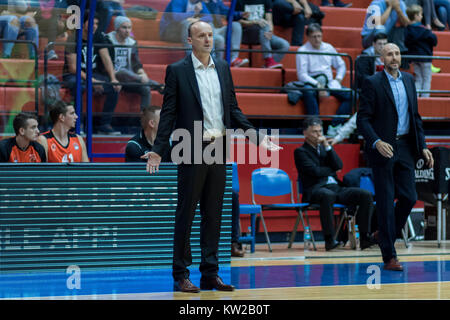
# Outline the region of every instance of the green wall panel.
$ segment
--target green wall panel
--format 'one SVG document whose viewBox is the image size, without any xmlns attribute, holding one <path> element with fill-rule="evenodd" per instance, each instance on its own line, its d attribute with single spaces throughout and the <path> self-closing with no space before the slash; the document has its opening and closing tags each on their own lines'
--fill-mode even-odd
<svg viewBox="0 0 450 320">
<path fill-rule="evenodd" d="M 70 265 L 76 265 L 82 268 L 100 269 L 141 268 L 171 268 L 174 220 L 177 201 L 177 169 L 175 164 L 162 164 L 157 175 L 149 175 L 145 170 L 145 164 L 103 163 L 87 164 L 0 164 L 0 271 L 6 272 L 65 270 Z M 230 265 L 231 219 L 231 166 L 227 166 L 227 185 L 224 197 L 221 234 L 219 246 L 219 260 L 222 265 Z M 200 214 L 198 208 L 192 229 L 191 244 L 194 268 L 200 263 L 199 229 L 200 223 Z"/>
</svg>

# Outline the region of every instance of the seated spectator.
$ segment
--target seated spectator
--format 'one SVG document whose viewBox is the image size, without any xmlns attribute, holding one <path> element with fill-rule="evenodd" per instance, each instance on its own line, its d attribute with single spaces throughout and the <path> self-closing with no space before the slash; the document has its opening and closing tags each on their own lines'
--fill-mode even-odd
<svg viewBox="0 0 450 320">
<path fill-rule="evenodd" d="M 97 6 L 100 4 L 99 8 L 95 9 L 99 17 L 99 21 L 98 30 L 100 32 L 106 33 L 111 22 L 113 16 L 120 16 L 125 17 L 126 13 L 123 7 L 125 0 L 97 0 Z"/>
<path fill-rule="evenodd" d="M 345 187 L 342 182 L 338 179 L 336 172 L 342 169 L 343 165 L 342 161 L 324 136 L 322 130 L 322 122 L 319 118 L 309 117 L 303 121 L 303 131 L 305 138 L 305 143 L 294 151 L 294 158 L 300 180 L 303 186 L 303 192 L 302 201 L 320 205 L 320 219 L 325 242 L 325 246 L 326 252 L 335 248 L 340 244 L 334 239 L 333 214 L 333 204 L 336 203 L 347 205 L 357 206 L 356 217 L 356 221 L 359 226 L 360 234 L 360 248 L 363 250 L 373 245 L 374 241 L 369 234 L 371 229 L 370 224 L 374 206 L 371 192 L 359 188 L 351 187 Z"/>
<path fill-rule="evenodd" d="M 39 27 L 39 36 L 42 37 L 47 38 L 48 43 L 56 42 L 57 37 L 64 34 L 66 30 L 66 22 L 63 17 L 63 13 L 66 14 L 67 4 L 65 0 L 39 0 L 39 3 L 35 4 L 37 12 L 35 17 L 36 21 Z M 55 60 L 59 58 L 54 50 L 54 45 L 49 43 L 48 47 L 47 56 L 48 60 Z"/>
<path fill-rule="evenodd" d="M 53 125 L 52 129 L 39 136 L 38 141 L 44 148 L 48 162 L 55 163 L 82 162 L 89 162 L 85 143 L 82 136 L 69 132 L 74 129 L 78 118 L 76 114 L 74 106 L 66 103 L 61 100 L 50 106 L 49 114 Z"/>
<path fill-rule="evenodd" d="M 147 162 L 146 154 L 151 151 L 157 133 L 160 117 L 160 113 L 161 109 L 151 106 L 147 106 L 142 109 L 141 116 L 141 124 L 142 130 L 128 141 L 125 151 L 125 162 Z M 162 162 L 171 162 L 170 151 L 168 147 L 162 158 Z"/>
<path fill-rule="evenodd" d="M 306 0 L 275 0 L 273 3 L 273 19 L 274 25 L 290 28 L 292 28 L 291 45 L 294 46 L 301 46 L 303 43 L 304 29 L 306 25 L 313 23 L 317 23 L 321 24 L 324 17 L 325 16 L 316 5 Z"/>
<path fill-rule="evenodd" d="M 363 48 L 367 48 L 371 45 L 376 34 L 380 33 L 384 33 L 388 35 L 388 41 L 397 44 L 402 52 L 406 51 L 406 48 L 404 44 L 404 31 L 410 22 L 406 14 L 406 6 L 403 0 L 373 0 L 368 8 L 363 27 L 361 32 Z"/>
<path fill-rule="evenodd" d="M 291 27 L 292 29 L 291 45 L 296 46 L 301 46 L 303 43 L 304 27 L 305 29 L 306 21 L 312 16 L 312 12 L 311 8 L 306 0 L 275 0 L 273 3 L 273 21 L 275 25 L 286 27 Z"/>
<path fill-rule="evenodd" d="M 362 55 L 355 61 L 356 79 L 356 88 L 360 89 L 365 78 L 372 75 L 376 72 L 384 70 L 384 64 L 381 60 L 380 56 L 383 48 L 388 42 L 386 34 L 382 33 L 378 33 L 373 39 L 372 45 L 366 49 L 362 51 Z M 368 56 L 379 56 L 377 57 L 370 57 Z"/>
<path fill-rule="evenodd" d="M 413 3 L 416 5 L 420 5 L 423 9 L 422 13 L 422 18 L 421 22 L 423 21 L 427 29 L 431 30 L 433 26 L 434 27 L 440 31 L 443 31 L 445 28 L 445 26 L 439 19 L 436 12 L 436 7 L 434 1 L 435 0 L 420 0 L 422 1 L 418 1 L 418 3 Z M 406 5 L 409 7 L 412 5 Z"/>
<path fill-rule="evenodd" d="M 187 48 L 192 48 L 188 41 L 188 28 L 191 23 L 201 20 L 210 24 L 213 29 L 214 51 L 213 55 L 222 58 L 224 57 L 225 41 L 227 28 L 222 24 L 222 16 L 228 14 L 229 8 L 224 5 L 221 0 L 212 0 L 208 1 L 194 0 L 172 0 L 167 6 L 160 22 L 160 36 L 161 40 L 172 42 L 181 42 Z M 231 46 L 233 50 L 240 50 L 242 35 L 242 26 L 236 21 L 247 15 L 240 12 L 235 12 L 233 19 L 232 27 Z M 231 61 L 230 66 L 235 67 L 239 67 L 248 63 L 248 59 L 238 59 L 239 51 L 231 51 Z M 191 50 L 186 50 L 186 54 L 190 54 Z"/>
<path fill-rule="evenodd" d="M 351 118 L 346 122 L 343 124 L 344 125 L 337 130 L 336 131 L 336 135 L 328 140 L 329 144 L 333 145 L 337 144 L 350 137 L 351 134 L 356 130 L 357 126 L 356 121 L 357 117 L 357 113 L 355 112 Z"/>
<path fill-rule="evenodd" d="M 23 36 L 25 40 L 30 40 L 35 44 L 37 49 L 39 46 L 39 30 L 33 15 L 37 14 L 29 5 L 28 1 L 23 1 L 9 0 L 5 2 L 8 4 L 7 9 L 1 12 L 0 17 L 0 31 L 3 33 L 2 38 L 10 40 L 15 40 Z M 3 51 L 2 58 L 10 58 L 14 46 L 14 42 L 5 42 L 3 45 Z M 37 54 L 32 44 L 28 44 L 29 54 L 29 59 L 35 59 Z"/>
<path fill-rule="evenodd" d="M 413 5 L 407 8 L 407 13 L 411 23 L 406 29 L 405 38 L 405 44 L 408 49 L 408 55 L 433 56 L 433 47 L 437 45 L 437 37 L 433 32 L 422 25 L 422 8 L 418 5 Z M 409 61 L 412 63 L 414 70 L 416 91 L 420 90 L 429 91 L 431 87 L 432 70 L 431 69 L 431 59 L 421 58 L 409 58 Z M 431 93 L 427 92 L 422 93 L 418 92 L 418 96 L 423 97 L 429 97 Z"/>
<path fill-rule="evenodd" d="M 9 40 L 17 40 L 19 32 L 20 26 L 20 22 L 16 16 L 7 14 L 7 12 L 3 11 L 0 17 L 0 35 L 2 39 Z M 14 48 L 14 42 L 3 42 L 3 50 L 2 57 L 3 59 L 11 57 L 13 46 Z"/>
<path fill-rule="evenodd" d="M 308 115 L 319 115 L 319 97 L 326 97 L 329 95 L 336 97 L 341 103 L 337 111 L 337 115 L 347 115 L 351 114 L 351 96 L 350 92 L 334 91 L 328 91 L 324 89 L 339 89 L 343 88 L 341 83 L 346 73 L 346 68 L 345 63 L 340 56 L 301 54 L 296 54 L 296 60 L 297 74 L 299 82 L 306 88 L 320 88 L 325 90 L 304 90 L 302 98 Z M 308 40 L 303 46 L 298 49 L 299 52 L 337 53 L 336 49 L 331 45 L 322 41 L 323 35 L 321 26 L 317 24 L 312 24 L 308 26 L 306 33 Z M 336 130 L 341 126 L 345 119 L 333 119 L 331 125 L 329 126 L 327 134 L 333 136 Z M 332 68 L 336 69 L 336 75 L 333 80 L 333 72 Z"/>
<path fill-rule="evenodd" d="M 111 126 L 113 114 L 116 107 L 121 87 L 118 83 L 115 75 L 114 68 L 109 52 L 108 42 L 103 33 L 97 33 L 98 17 L 95 17 L 93 27 L 94 36 L 93 37 L 92 69 L 93 77 L 92 75 L 93 93 L 96 95 L 105 95 L 106 97 L 103 107 L 102 115 L 96 119 L 96 132 L 100 134 L 115 135 L 120 134 L 120 131 L 115 131 Z M 63 80 L 65 84 L 71 91 L 72 97 L 76 99 L 76 68 L 77 62 L 76 47 L 75 43 L 77 34 L 73 33 L 69 37 L 65 52 L 65 61 L 63 69 Z M 86 81 L 86 69 L 88 26 L 88 21 L 89 15 L 86 13 L 83 21 L 84 25 L 82 33 L 82 46 L 81 79 Z M 82 92 L 84 92 L 86 85 L 84 81 L 82 83 Z M 111 84 L 100 82 L 111 82 Z"/>
<path fill-rule="evenodd" d="M 145 107 L 151 105 L 151 87 L 159 88 L 161 94 L 164 86 L 157 82 L 150 79 L 146 73 L 140 60 L 137 45 L 137 41 L 130 37 L 132 30 L 132 24 L 130 19 L 126 17 L 120 16 L 114 20 L 115 31 L 108 33 L 106 39 L 116 47 L 109 47 L 110 55 L 114 65 L 115 74 L 117 79 L 121 83 L 123 91 L 134 92 L 141 95 L 141 110 Z M 141 85 L 125 84 L 128 82 L 141 83 L 146 85 Z M 134 46 L 132 47 L 120 47 L 117 45 Z"/>
<path fill-rule="evenodd" d="M 343 7 L 351 7 L 352 5 L 352 3 L 345 3 L 340 0 L 333 0 L 333 4 L 330 4 L 328 0 L 322 0 L 321 2 L 321 6 L 326 6 Z"/>
<path fill-rule="evenodd" d="M 215 55 L 223 59 L 226 39 L 227 26 L 223 26 L 222 17 L 227 17 L 229 12 L 229 8 L 223 4 L 222 0 L 203 0 L 204 3 L 209 11 L 213 16 L 213 21 L 212 28 L 213 26 L 214 47 L 217 52 Z M 248 64 L 249 60 L 246 58 L 243 59 L 239 58 L 239 51 L 233 51 L 240 49 L 242 38 L 242 25 L 237 21 L 248 16 L 249 12 L 241 12 L 235 11 L 231 28 L 232 28 L 231 37 L 231 48 L 232 50 L 230 56 L 230 67 L 240 67 Z"/>
<path fill-rule="evenodd" d="M 37 142 L 39 135 L 38 122 L 36 116 L 32 114 L 21 112 L 13 119 L 13 127 L 16 135 L 17 136 L 0 141 L 0 162 L 25 163 L 31 162 L 35 163 L 40 162 L 46 162 L 46 156 L 44 148 Z"/>
<path fill-rule="evenodd" d="M 280 37 L 276 36 L 273 32 L 272 7 L 272 0 L 238 0 L 236 4 L 236 10 L 239 11 L 249 12 L 249 16 L 240 20 L 239 20 L 243 27 L 243 37 L 252 38 L 252 42 L 261 44 L 261 50 L 274 51 L 274 53 L 270 52 L 263 53 L 264 63 L 264 68 L 282 68 L 283 66 L 280 62 L 283 58 L 285 54 L 283 51 L 289 51 L 290 46 L 288 41 Z"/>
<path fill-rule="evenodd" d="M 435 8 L 437 11 L 438 20 L 443 23 L 444 27 L 444 29 L 439 29 L 439 31 L 441 31 L 445 30 L 445 28 L 446 24 L 449 29 L 450 27 L 450 0 L 434 0 Z"/>
</svg>

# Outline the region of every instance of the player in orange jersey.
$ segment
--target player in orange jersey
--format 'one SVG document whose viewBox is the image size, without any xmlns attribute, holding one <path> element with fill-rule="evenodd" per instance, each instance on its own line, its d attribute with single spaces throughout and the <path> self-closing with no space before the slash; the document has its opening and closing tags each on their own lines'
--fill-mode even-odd
<svg viewBox="0 0 450 320">
<path fill-rule="evenodd" d="M 21 112 L 13 119 L 13 127 L 16 135 L 17 136 L 0 141 L 0 162 L 12 162 L 16 163 L 21 162 L 46 162 L 46 156 L 44 148 L 40 144 L 36 142 L 39 136 L 39 133 L 37 117 L 33 114 Z"/>
<path fill-rule="evenodd" d="M 39 136 L 38 141 L 44 147 L 48 162 L 66 163 L 69 162 L 89 162 L 89 159 L 87 155 L 85 142 L 81 136 L 77 134 L 69 132 L 70 130 L 74 128 L 78 117 L 73 106 L 62 101 L 58 101 L 50 107 L 50 117 L 53 123 L 53 128 Z"/>
</svg>

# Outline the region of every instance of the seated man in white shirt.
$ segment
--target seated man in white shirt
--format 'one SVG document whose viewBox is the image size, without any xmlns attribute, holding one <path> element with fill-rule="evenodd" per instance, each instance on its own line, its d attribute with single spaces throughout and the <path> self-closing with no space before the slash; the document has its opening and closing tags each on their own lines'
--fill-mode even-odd
<svg viewBox="0 0 450 320">
<path fill-rule="evenodd" d="M 300 54 L 296 54 L 296 63 L 298 80 L 303 84 L 304 88 L 308 88 L 339 89 L 343 88 L 341 84 L 346 72 L 346 68 L 345 63 L 340 56 L 326 55 Z M 337 111 L 337 115 L 351 115 L 351 96 L 350 92 L 342 91 L 331 91 L 303 90 L 303 101 L 308 115 L 319 115 L 319 105 L 318 98 L 331 95 L 337 98 L 341 103 Z M 322 41 L 322 29 L 319 24 L 313 23 L 308 26 L 306 33 L 308 40 L 305 44 L 298 49 L 298 52 L 309 52 L 328 53 L 337 54 L 336 50 L 332 45 Z M 346 118 L 335 118 L 332 122 L 328 129 L 327 135 L 334 136 L 336 131 L 341 127 L 343 122 L 345 122 Z M 333 74 L 332 67 L 336 69 L 336 76 L 333 80 Z"/>
</svg>

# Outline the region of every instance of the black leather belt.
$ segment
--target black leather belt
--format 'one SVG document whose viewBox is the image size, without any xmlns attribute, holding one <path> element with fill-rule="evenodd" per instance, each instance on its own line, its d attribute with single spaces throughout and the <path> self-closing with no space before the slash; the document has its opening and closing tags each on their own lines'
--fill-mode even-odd
<svg viewBox="0 0 450 320">
<path fill-rule="evenodd" d="M 398 135 L 396 136 L 396 140 L 398 140 L 407 139 L 409 135 L 407 134 L 403 134 L 405 135 Z"/>
</svg>

